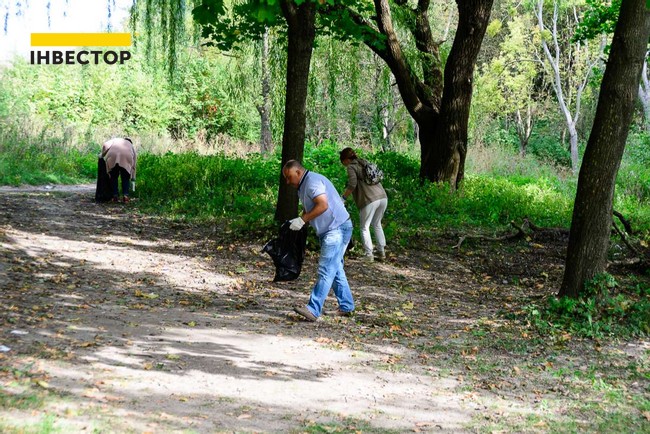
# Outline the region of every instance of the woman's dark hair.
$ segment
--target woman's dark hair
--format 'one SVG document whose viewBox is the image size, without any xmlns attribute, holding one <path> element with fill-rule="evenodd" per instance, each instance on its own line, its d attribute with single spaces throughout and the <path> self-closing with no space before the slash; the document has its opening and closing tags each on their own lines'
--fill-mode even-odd
<svg viewBox="0 0 650 434">
<path fill-rule="evenodd" d="M 352 148 L 348 147 L 340 151 L 340 161 L 342 162 L 347 159 L 353 160 L 357 159 L 357 157 L 356 153 Z"/>
</svg>

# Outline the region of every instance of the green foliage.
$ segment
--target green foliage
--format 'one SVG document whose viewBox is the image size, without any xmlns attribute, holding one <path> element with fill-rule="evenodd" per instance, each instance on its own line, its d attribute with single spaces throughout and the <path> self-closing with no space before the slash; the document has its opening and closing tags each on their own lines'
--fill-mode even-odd
<svg viewBox="0 0 650 434">
<path fill-rule="evenodd" d="M 83 182 L 88 182 L 95 179 L 97 172 L 96 153 L 85 149 L 78 149 L 70 147 L 64 142 L 54 139 L 39 138 L 35 139 L 26 138 L 10 125 L 0 131 L 0 185 L 12 185 L 17 186 L 21 184 L 41 185 L 46 184 L 63 184 Z"/>
<path fill-rule="evenodd" d="M 530 153 L 536 156 L 540 159 L 556 165 L 567 167 L 571 167 L 571 159 L 569 150 L 558 141 L 558 137 L 554 135 L 550 135 L 548 132 L 551 126 L 540 125 L 540 127 L 534 131 L 530 138 L 528 149 Z"/>
<path fill-rule="evenodd" d="M 613 33 L 617 22 L 621 4 L 621 0 L 606 1 L 602 0 L 585 0 L 588 7 L 571 41 L 576 42 L 593 39 L 600 35 Z"/>
<path fill-rule="evenodd" d="M 256 66 L 250 62 L 253 56 L 242 52 L 240 57 L 228 59 L 215 59 L 208 56 L 192 58 L 179 67 L 178 73 L 184 77 L 183 81 L 174 86 L 173 94 L 175 98 L 173 109 L 173 118 L 168 126 L 174 137 L 195 137 L 203 132 L 207 141 L 219 134 L 227 134 L 233 137 L 253 141 L 259 136 L 259 117 L 254 107 L 256 95 L 250 91 L 252 82 L 256 81 Z"/>
<path fill-rule="evenodd" d="M 238 46 L 242 46 L 248 41 L 260 39 L 266 28 L 278 27 L 285 32 L 286 23 L 280 2 L 275 0 L 251 0 L 236 4 L 229 8 L 223 0 L 203 0 L 194 8 L 193 13 L 194 20 L 201 25 L 203 37 L 208 40 L 207 44 L 215 46 L 222 50 L 228 51 Z M 385 38 L 369 26 L 361 26 L 352 18 L 352 14 L 367 13 L 372 13 L 373 9 L 370 3 L 358 0 L 330 0 L 315 2 L 318 13 L 318 35 L 332 35 L 341 40 L 357 42 L 366 41 L 381 46 L 384 42 Z M 299 6 L 306 1 L 315 0 L 294 0 L 295 5 Z"/>
<path fill-rule="evenodd" d="M 581 337 L 600 338 L 607 336 L 627 337 L 632 336 L 647 336 L 650 332 L 650 287 L 645 283 L 628 288 L 621 288 L 612 276 L 607 274 L 601 274 L 586 284 L 584 292 L 580 298 L 576 299 L 566 297 L 558 298 L 554 296 L 548 298 L 543 306 L 537 306 L 533 305 L 527 308 L 527 318 L 542 334 L 557 332 L 568 332 Z"/>
<path fill-rule="evenodd" d="M 143 205 L 146 210 L 167 213 L 179 217 L 187 217 L 213 220 L 228 217 L 233 228 L 241 229 L 270 227 L 273 220 L 279 163 L 263 159 L 257 155 L 244 159 L 229 159 L 222 155 L 202 156 L 195 153 L 177 154 L 169 153 L 161 156 L 146 154 L 141 156 L 138 163 L 138 188 L 136 192 L 139 197 L 144 198 Z"/>
<path fill-rule="evenodd" d="M 625 152 L 625 156 L 618 175 L 617 182 L 618 193 L 621 193 L 626 196 L 632 196 L 636 198 L 640 201 L 646 201 L 650 200 L 650 136 L 645 132 L 640 134 L 634 134 L 629 137 Z"/>
</svg>

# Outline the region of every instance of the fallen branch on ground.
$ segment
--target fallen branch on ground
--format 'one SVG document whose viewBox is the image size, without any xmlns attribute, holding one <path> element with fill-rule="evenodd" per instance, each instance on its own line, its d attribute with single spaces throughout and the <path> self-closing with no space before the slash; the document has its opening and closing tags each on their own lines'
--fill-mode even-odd
<svg viewBox="0 0 650 434">
<path fill-rule="evenodd" d="M 511 220 L 510 225 L 517 229 L 517 233 L 506 234 L 502 236 L 498 237 L 490 237 L 482 235 L 465 235 L 461 236 L 458 243 L 452 247 L 459 250 L 463 242 L 467 239 L 478 239 L 490 241 L 502 241 L 521 238 L 526 236 L 524 229 L 520 226 L 517 225 Z"/>
</svg>

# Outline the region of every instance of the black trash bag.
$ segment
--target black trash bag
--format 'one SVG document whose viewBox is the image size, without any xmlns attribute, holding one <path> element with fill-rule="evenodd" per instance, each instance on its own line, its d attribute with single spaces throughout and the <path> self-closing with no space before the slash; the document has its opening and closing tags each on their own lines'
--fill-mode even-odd
<svg viewBox="0 0 650 434">
<path fill-rule="evenodd" d="M 269 254 L 273 261 L 276 268 L 274 282 L 281 281 L 292 281 L 299 277 L 305 254 L 308 224 L 298 231 L 294 231 L 290 229 L 290 222 L 286 221 L 279 229 L 279 236 L 267 242 L 261 251 Z"/>
<path fill-rule="evenodd" d="M 95 198 L 95 202 L 101 203 L 102 202 L 107 202 L 112 200 L 113 193 L 110 178 L 106 169 L 106 161 L 102 158 L 98 158 L 98 168 L 96 189 Z"/>
</svg>

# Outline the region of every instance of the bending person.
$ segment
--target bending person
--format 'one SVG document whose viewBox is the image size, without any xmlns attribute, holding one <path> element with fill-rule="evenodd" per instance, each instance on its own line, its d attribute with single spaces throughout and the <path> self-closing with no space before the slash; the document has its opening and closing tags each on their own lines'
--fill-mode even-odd
<svg viewBox="0 0 650 434">
<path fill-rule="evenodd" d="M 135 181 L 137 156 L 132 140 L 127 137 L 123 138 L 115 138 L 107 141 L 102 145 L 101 157 L 105 159 L 107 171 L 110 177 L 113 194 L 112 202 L 119 202 L 119 182 L 118 178 L 121 178 L 123 201 L 128 203 L 129 199 L 129 189 L 131 180 Z"/>
<path fill-rule="evenodd" d="M 287 183 L 297 189 L 299 198 L 304 210 L 300 216 L 291 220 L 290 229 L 299 231 L 307 222 L 315 229 L 320 241 L 320 253 L 317 279 L 312 290 L 308 305 L 295 307 L 294 311 L 309 321 L 316 321 L 321 314 L 324 302 L 332 288 L 338 302 L 338 310 L 331 312 L 335 316 L 350 316 L 355 307 L 354 301 L 344 268 L 344 255 L 352 233 L 352 224 L 348 213 L 334 185 L 325 176 L 306 170 L 297 160 L 290 160 L 283 166 L 282 173 Z"/>
</svg>

